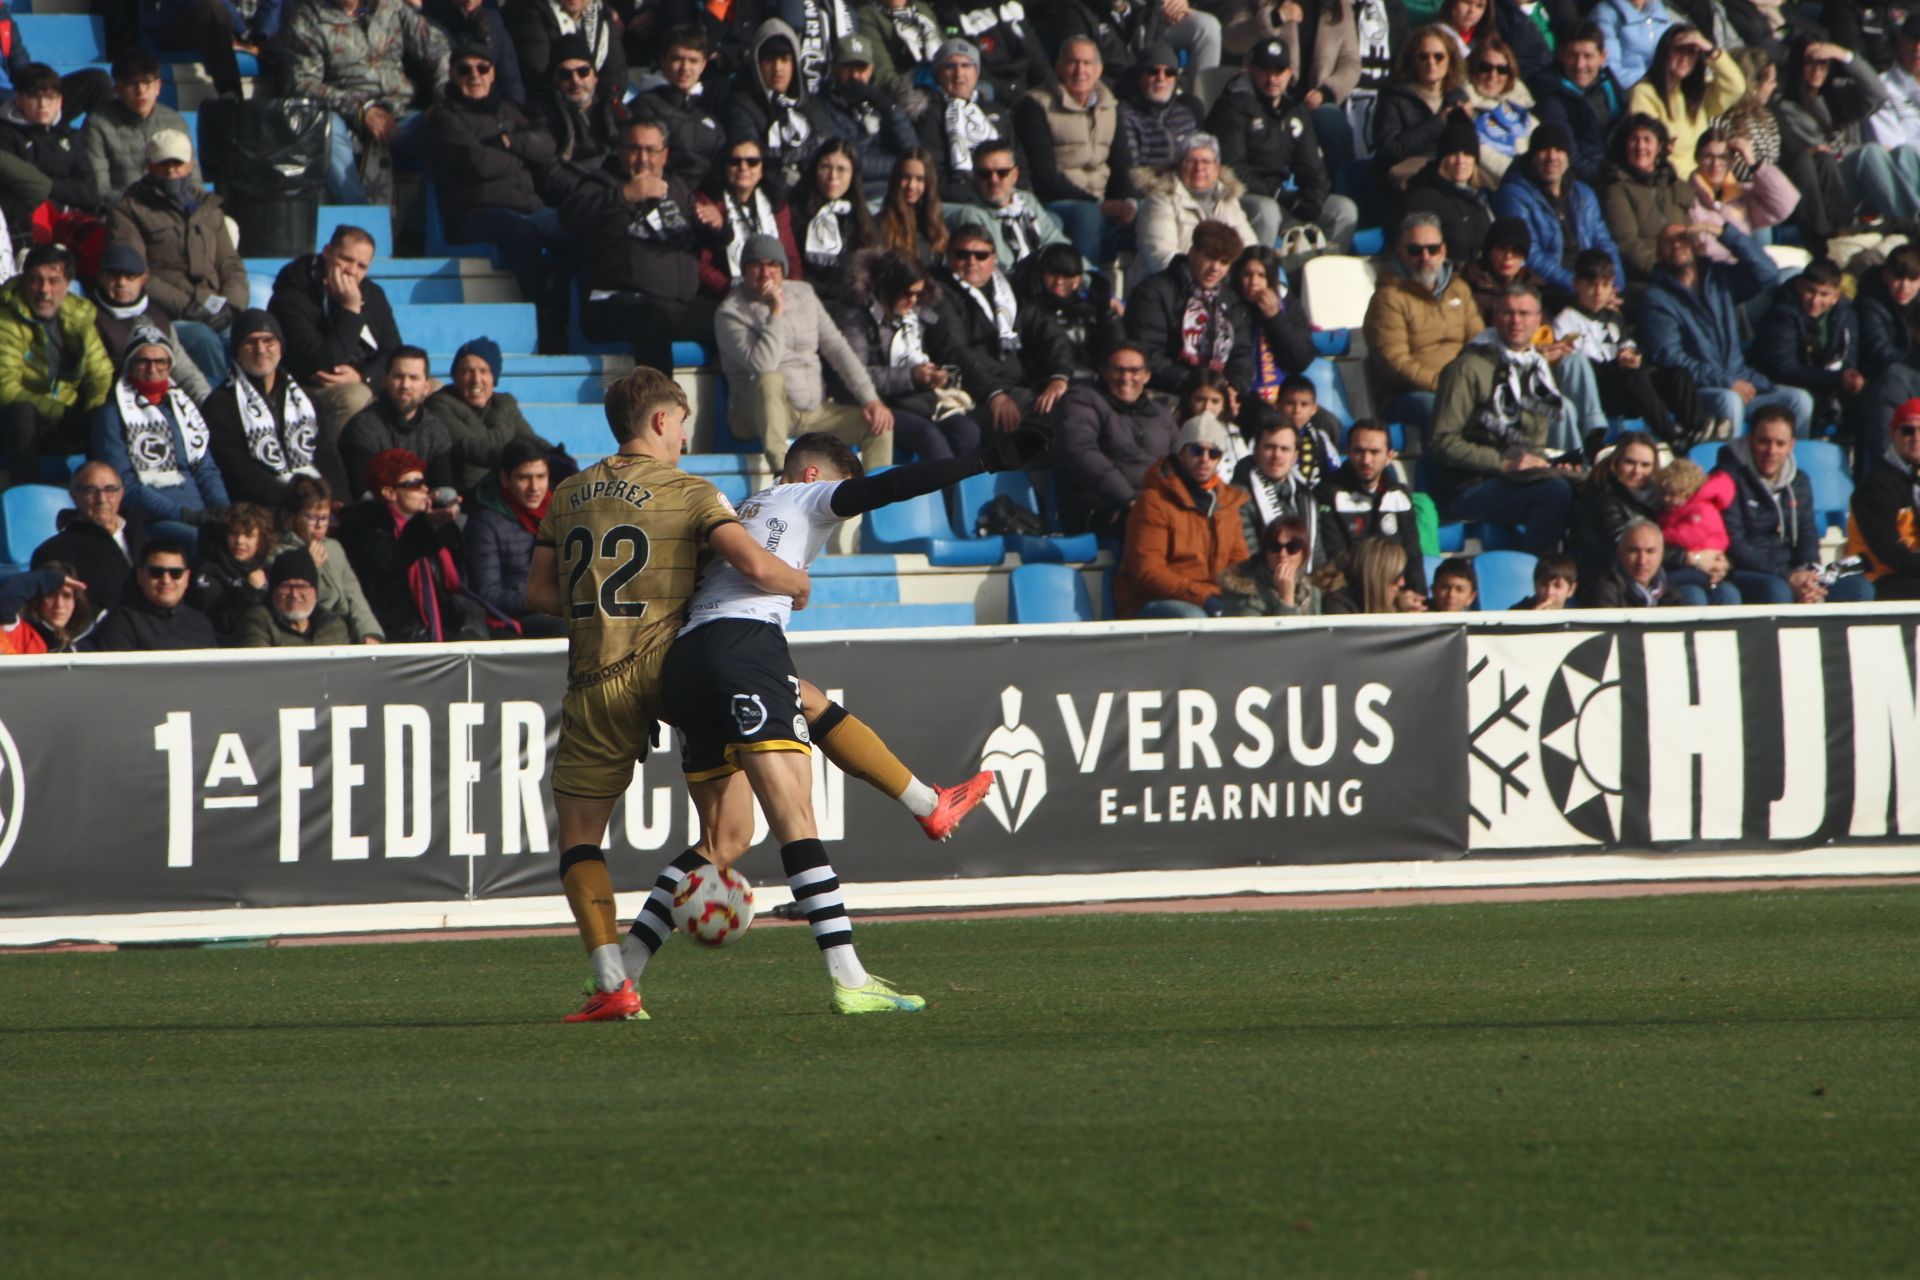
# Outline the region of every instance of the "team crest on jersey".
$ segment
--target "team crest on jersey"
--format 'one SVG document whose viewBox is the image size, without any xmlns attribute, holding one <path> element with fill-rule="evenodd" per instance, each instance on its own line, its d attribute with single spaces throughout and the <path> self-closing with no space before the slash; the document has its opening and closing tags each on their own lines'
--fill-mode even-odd
<svg viewBox="0 0 1920 1280">
<path fill-rule="evenodd" d="M 732 700 L 732 714 L 743 737 L 755 735 L 767 722 L 768 713 L 764 703 L 758 695 L 748 694 L 734 694 Z"/>
<path fill-rule="evenodd" d="M 796 714 L 793 718 L 792 725 L 795 738 L 800 743 L 810 745 L 810 737 L 806 721 L 803 714 Z"/>
</svg>

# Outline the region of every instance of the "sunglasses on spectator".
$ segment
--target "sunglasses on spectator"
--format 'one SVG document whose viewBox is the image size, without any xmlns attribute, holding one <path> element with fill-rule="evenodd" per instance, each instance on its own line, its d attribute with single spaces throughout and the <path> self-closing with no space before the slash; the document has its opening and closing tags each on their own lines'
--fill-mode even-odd
<svg viewBox="0 0 1920 1280">
<path fill-rule="evenodd" d="M 404 479 L 395 482 L 394 487 L 400 489 L 413 490 L 426 488 L 429 484 L 425 479 L 416 477 L 412 479 Z"/>
<path fill-rule="evenodd" d="M 1010 165 L 997 167 L 977 166 L 977 172 L 983 176 L 998 179 L 1007 177 L 1015 172 L 1015 167 Z"/>
<path fill-rule="evenodd" d="M 1437 256 L 1444 252 L 1444 243 L 1410 243 L 1404 246 L 1406 252 L 1423 256 Z"/>
<path fill-rule="evenodd" d="M 105 496 L 120 495 L 123 491 L 123 487 L 117 483 L 112 485 L 98 486 L 93 485 L 80 487 L 74 490 L 77 496 L 90 499 Z"/>
<path fill-rule="evenodd" d="M 1307 549 L 1307 543 L 1297 538 L 1280 541 L 1270 542 L 1267 549 L 1271 552 L 1290 554 L 1303 554 Z"/>
<path fill-rule="evenodd" d="M 1920 435 L 1920 424 L 1905 424 L 1894 428 L 1894 434 L 1904 437 Z"/>
<path fill-rule="evenodd" d="M 169 566 L 149 565 L 144 567 L 144 571 L 149 579 L 157 582 L 163 579 L 179 580 L 189 572 L 185 566 Z"/>
<path fill-rule="evenodd" d="M 1224 456 L 1224 451 L 1218 448 L 1196 444 L 1190 444 L 1184 447 L 1186 452 L 1197 457 L 1204 456 L 1217 461 Z"/>
<path fill-rule="evenodd" d="M 759 167 L 763 164 L 763 157 L 756 156 L 728 156 L 727 161 L 728 166 Z"/>
<path fill-rule="evenodd" d="M 562 80 L 583 80 L 594 76 L 594 67 L 583 65 L 576 67 L 564 67 L 558 68 L 556 73 Z"/>
<path fill-rule="evenodd" d="M 470 61 L 457 65 L 454 70 L 455 75 L 463 77 L 480 76 L 492 73 L 494 69 L 491 63 Z"/>
<path fill-rule="evenodd" d="M 990 249 L 975 249 L 955 248 L 950 251 L 950 256 L 957 260 L 966 261 L 982 261 L 991 259 L 994 255 L 994 251 Z"/>
<path fill-rule="evenodd" d="M 1472 71 L 1475 76 L 1493 73 L 1504 75 L 1511 75 L 1512 71 L 1511 65 L 1507 63 L 1483 63 L 1474 64 Z"/>
<path fill-rule="evenodd" d="M 1154 78 L 1175 78 L 1178 73 L 1177 68 L 1157 65 L 1140 68 L 1140 74 Z"/>
</svg>

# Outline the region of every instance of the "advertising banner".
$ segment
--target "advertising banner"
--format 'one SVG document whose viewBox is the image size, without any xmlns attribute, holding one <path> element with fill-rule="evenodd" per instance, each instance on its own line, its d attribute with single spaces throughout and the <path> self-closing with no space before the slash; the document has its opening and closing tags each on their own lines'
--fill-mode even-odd
<svg viewBox="0 0 1920 1280">
<path fill-rule="evenodd" d="M 956 840 L 933 846 L 898 804 L 815 757 L 815 813 L 842 877 L 857 881 L 1459 857 L 1467 842 L 1466 640 L 1459 628 L 1343 628 L 1024 635 L 1003 632 L 796 644 L 799 670 L 869 723 L 923 780 L 952 783 L 983 769 L 995 772 L 993 791 Z M 326 656 L 219 653 L 202 658 L 41 660 L 0 667 L 0 915 L 80 914 L 237 906 L 423 901 L 554 893 L 557 837 L 546 777 L 557 740 L 565 661 L 557 643 L 448 649 L 380 648 Z M 640 888 L 697 835 L 670 738 L 665 732 L 614 815 L 606 844 L 618 887 Z"/>
</svg>

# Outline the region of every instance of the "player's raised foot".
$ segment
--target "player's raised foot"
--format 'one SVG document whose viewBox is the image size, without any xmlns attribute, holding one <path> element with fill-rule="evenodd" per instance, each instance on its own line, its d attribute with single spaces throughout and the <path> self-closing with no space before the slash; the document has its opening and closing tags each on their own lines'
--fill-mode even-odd
<svg viewBox="0 0 1920 1280">
<path fill-rule="evenodd" d="M 858 987 L 848 987 L 834 983 L 833 1012 L 840 1014 L 854 1014 L 922 1011 L 927 1004 L 922 996 L 898 993 L 885 979 L 870 975 L 867 983 Z"/>
<path fill-rule="evenodd" d="M 573 1023 L 602 1021 L 649 1020 L 649 1015 L 643 1010 L 641 998 L 630 978 L 617 989 L 610 991 L 591 989 L 581 1010 L 565 1016 L 564 1022 Z"/>
<path fill-rule="evenodd" d="M 944 841 L 950 838 L 962 819 L 986 797 L 992 785 L 994 774 L 986 770 L 963 782 L 953 786 L 936 789 L 938 798 L 933 814 L 917 819 L 928 837 L 936 841 Z"/>
</svg>

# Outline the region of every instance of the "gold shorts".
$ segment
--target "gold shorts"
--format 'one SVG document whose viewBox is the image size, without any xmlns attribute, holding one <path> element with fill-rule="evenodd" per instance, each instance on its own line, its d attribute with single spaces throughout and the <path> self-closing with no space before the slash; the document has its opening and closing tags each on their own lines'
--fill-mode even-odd
<svg viewBox="0 0 1920 1280">
<path fill-rule="evenodd" d="M 556 794 L 585 799 L 613 799 L 623 795 L 632 781 L 634 765 L 646 759 L 658 719 L 664 716 L 660 696 L 660 671 L 671 645 L 663 644 L 652 651 L 633 655 L 619 671 L 603 680 L 567 690 L 562 703 L 562 723 L 552 772 L 552 787 Z"/>
</svg>

